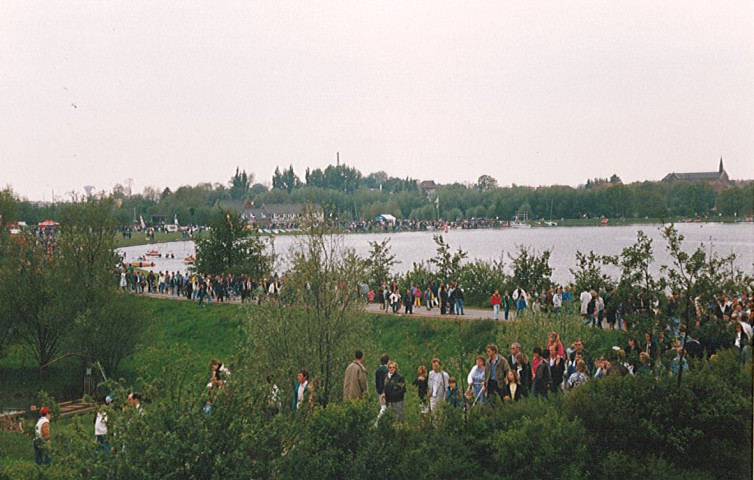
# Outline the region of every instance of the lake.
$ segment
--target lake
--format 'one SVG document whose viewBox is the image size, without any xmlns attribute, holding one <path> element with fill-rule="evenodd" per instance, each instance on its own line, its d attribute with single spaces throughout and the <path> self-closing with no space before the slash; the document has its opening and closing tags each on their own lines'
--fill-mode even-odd
<svg viewBox="0 0 754 480">
<path fill-rule="evenodd" d="M 652 241 L 655 260 L 653 268 L 655 274 L 659 273 L 660 266 L 670 262 L 666 249 L 666 243 L 660 233 L 660 225 L 628 226 L 578 227 L 545 227 L 525 229 L 498 229 L 452 230 L 442 235 L 454 252 L 460 247 L 468 253 L 468 259 L 494 260 L 504 255 L 506 267 L 510 267 L 509 254 L 515 254 L 519 245 L 529 246 L 538 252 L 548 249 L 552 251 L 550 265 L 553 269 L 553 281 L 564 285 L 573 280 L 569 269 L 575 267 L 575 251 L 587 253 L 591 250 L 600 255 L 618 255 L 625 247 L 635 244 L 638 230 L 643 230 Z M 683 223 L 675 226 L 685 238 L 683 243 L 685 251 L 692 251 L 701 245 L 708 251 L 724 256 L 734 253 L 737 257 L 735 265 L 746 273 L 754 275 L 754 224 Z M 358 255 L 367 257 L 370 250 L 369 242 L 379 241 L 389 237 L 391 251 L 401 263 L 393 267 L 398 274 L 411 269 L 414 262 L 426 261 L 435 255 L 436 247 L 432 237 L 435 232 L 422 232 L 378 233 L 345 235 L 343 243 L 354 248 Z M 164 270 L 185 272 L 187 268 L 182 259 L 194 254 L 194 243 L 189 241 L 122 248 L 118 251 L 126 253 L 126 260 L 130 261 L 152 249 L 157 249 L 164 255 L 171 252 L 175 259 L 154 258 L 155 264 L 154 271 Z M 291 235 L 280 235 L 274 238 L 275 251 L 281 256 L 276 270 L 285 271 L 287 253 L 297 238 Z M 606 273 L 617 276 L 619 271 L 605 269 Z"/>
</svg>

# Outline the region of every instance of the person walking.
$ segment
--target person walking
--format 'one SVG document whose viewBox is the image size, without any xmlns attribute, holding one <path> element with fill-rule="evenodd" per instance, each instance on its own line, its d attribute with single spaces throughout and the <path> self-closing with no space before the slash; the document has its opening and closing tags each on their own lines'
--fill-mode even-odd
<svg viewBox="0 0 754 480">
<path fill-rule="evenodd" d="M 504 320 L 509 320 L 509 318 L 510 310 L 513 304 L 513 300 L 509 294 L 508 290 L 505 290 L 502 300 L 502 304 L 504 312 Z"/>
<path fill-rule="evenodd" d="M 495 290 L 491 297 L 490 302 L 493 308 L 493 317 L 495 321 L 499 320 L 500 307 L 502 303 L 502 298 L 500 295 L 499 290 Z"/>
<path fill-rule="evenodd" d="M 348 366 L 345 371 L 344 380 L 343 393 L 344 399 L 353 399 L 355 400 L 363 398 L 366 394 L 368 389 L 367 384 L 367 369 L 362 365 L 363 353 L 361 350 L 355 350 L 354 359 Z"/>
</svg>

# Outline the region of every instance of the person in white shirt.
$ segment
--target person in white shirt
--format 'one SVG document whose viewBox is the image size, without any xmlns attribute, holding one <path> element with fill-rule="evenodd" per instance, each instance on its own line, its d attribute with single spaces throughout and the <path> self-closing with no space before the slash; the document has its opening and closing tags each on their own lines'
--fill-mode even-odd
<svg viewBox="0 0 754 480">
<path fill-rule="evenodd" d="M 553 304 L 554 313 L 559 315 L 562 305 L 562 291 L 563 293 L 562 287 L 558 287 L 557 291 L 555 293 L 552 298 Z"/>
<path fill-rule="evenodd" d="M 432 359 L 432 370 L 429 374 L 428 381 L 428 396 L 430 404 L 430 411 L 434 411 L 438 405 L 445 397 L 446 391 L 449 385 L 449 376 L 441 367 L 441 362 L 438 357 L 437 358 Z"/>
<path fill-rule="evenodd" d="M 113 395 L 108 395 L 105 399 L 105 405 L 100 407 L 95 417 L 94 432 L 96 440 L 106 453 L 110 453 L 111 449 L 106 437 L 108 432 L 107 421 L 107 415 L 106 406 L 111 405 L 114 399 Z"/>
<path fill-rule="evenodd" d="M 592 295 L 589 291 L 585 290 L 580 294 L 579 298 L 581 303 L 580 312 L 583 319 L 585 323 L 590 320 L 587 311 L 589 303 L 592 299 Z"/>
</svg>

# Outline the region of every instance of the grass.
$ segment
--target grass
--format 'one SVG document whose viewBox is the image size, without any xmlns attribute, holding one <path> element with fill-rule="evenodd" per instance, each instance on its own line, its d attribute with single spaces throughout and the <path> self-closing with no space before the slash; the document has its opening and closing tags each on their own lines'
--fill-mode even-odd
<svg viewBox="0 0 754 480">
<path fill-rule="evenodd" d="M 211 357 L 228 358 L 234 350 L 237 338 L 237 328 L 244 310 L 238 304 L 214 304 L 207 307 L 200 307 L 193 302 L 159 299 L 145 297 L 141 299 L 147 316 L 149 326 L 144 335 L 144 343 L 138 347 L 134 355 L 124 360 L 118 373 L 128 384 L 134 384 L 139 376 L 146 375 L 157 365 L 172 361 L 177 349 L 182 356 L 191 358 L 191 375 L 206 375 Z M 36 361 L 27 349 L 15 344 L 9 348 L 0 360 L 0 409 L 24 409 L 34 403 L 38 390 L 44 390 L 60 401 L 80 398 L 83 390 L 82 363 L 80 359 L 73 357 L 58 362 L 49 368 L 44 379 L 40 380 Z M 73 351 L 70 347 L 63 347 L 58 355 Z"/>
<path fill-rule="evenodd" d="M 410 318 L 375 314 L 364 316 L 371 326 L 376 352 L 367 352 L 365 363 L 369 368 L 377 368 L 379 354 L 386 353 L 405 367 L 404 372 L 412 375 L 418 365 L 428 365 L 432 357 L 439 357 L 459 376 L 472 365 L 476 354 L 484 353 L 487 344 L 496 342 L 502 353 L 507 353 L 511 342 L 520 342 L 524 352 L 531 357 L 531 350 L 536 345 L 545 346 L 548 332 L 555 330 L 559 332 L 566 348 L 575 338 L 581 337 L 593 356 L 609 350 L 612 345 L 622 345 L 626 342 L 621 332 L 603 332 L 583 326 L 577 317 L 562 317 L 558 322 L 545 318 L 538 320 L 529 319 L 506 323 L 487 321 L 468 321 L 452 318 Z M 239 327 L 245 315 L 245 308 L 237 304 L 213 304 L 202 308 L 193 302 L 143 297 L 141 303 L 149 320 L 143 342 L 133 355 L 123 361 L 117 376 L 134 386 L 139 377 L 150 377 L 158 366 L 177 361 L 188 362 L 190 376 L 201 377 L 208 375 L 208 363 L 214 357 L 227 361 L 232 360 L 239 337 Z M 65 359 L 50 367 L 45 379 L 40 381 L 35 359 L 24 349 L 14 345 L 0 361 L 0 407 L 24 408 L 33 402 L 39 390 L 45 390 L 59 401 L 80 398 L 83 386 L 80 360 L 76 358 Z"/>
<path fill-rule="evenodd" d="M 441 358 L 448 373 L 464 380 L 477 354 L 483 353 L 487 344 L 496 343 L 503 354 L 508 354 L 510 342 L 518 341 L 529 356 L 534 345 L 545 346 L 550 330 L 558 330 L 566 347 L 577 337 L 582 337 L 586 347 L 595 356 L 615 345 L 623 345 L 625 333 L 619 332 L 603 332 L 583 326 L 576 315 L 554 323 L 548 319 L 528 319 L 507 323 L 488 321 L 465 321 L 453 318 L 439 319 L 399 317 L 375 314 L 364 316 L 371 327 L 376 351 L 366 352 L 365 363 L 371 373 L 376 369 L 380 354 L 387 353 L 400 364 L 400 370 L 409 383 L 416 377 L 416 368 L 420 365 L 429 366 L 433 357 Z M 142 303 L 149 319 L 144 344 L 130 357 L 123 362 L 119 376 L 128 385 L 138 387 L 138 378 L 156 375 L 162 365 L 188 362 L 190 377 L 202 382 L 209 376 L 208 362 L 213 358 L 232 361 L 239 337 L 239 327 L 245 315 L 245 308 L 237 304 L 213 304 L 203 308 L 192 302 L 144 297 Z M 33 401 L 38 390 L 44 389 L 59 401 L 81 397 L 80 360 L 67 359 L 52 367 L 43 381 L 39 382 L 35 361 L 23 350 L 15 346 L 0 362 L 0 405 L 7 405 L 10 400 L 17 407 L 25 408 Z M 32 462 L 31 438 L 17 433 L 0 432 L 0 467 L 18 462 Z M 75 422 L 84 421 L 92 423 L 88 415 L 77 419 L 56 422 L 56 434 L 74 428 Z M 27 429 L 33 427 L 33 421 L 27 420 Z M 411 386 L 410 396 L 416 395 Z"/>
<path fill-rule="evenodd" d="M 146 234 L 139 232 L 133 232 L 131 238 L 123 238 L 123 234 L 116 234 L 114 244 L 116 248 L 128 247 L 138 245 L 146 245 L 156 243 L 160 243 L 185 240 L 182 232 L 172 232 L 168 233 L 164 232 L 156 232 L 153 240 L 147 237 Z"/>
</svg>

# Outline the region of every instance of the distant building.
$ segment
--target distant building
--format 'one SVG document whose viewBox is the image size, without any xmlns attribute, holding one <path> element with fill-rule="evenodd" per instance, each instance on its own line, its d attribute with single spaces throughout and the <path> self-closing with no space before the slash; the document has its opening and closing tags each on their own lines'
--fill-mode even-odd
<svg viewBox="0 0 754 480">
<path fill-rule="evenodd" d="M 688 181 L 705 182 L 719 188 L 729 186 L 733 184 L 724 168 L 722 156 L 720 159 L 718 171 L 714 172 L 669 173 L 661 180 L 666 183 L 671 184 L 681 181 Z"/>
<path fill-rule="evenodd" d="M 230 200 L 220 201 L 216 202 L 215 207 L 237 211 L 245 221 L 260 227 L 278 226 L 294 224 L 298 224 L 306 212 L 306 206 L 303 204 L 275 204 L 256 206 L 253 201 L 247 199 L 234 201 Z M 313 213 L 318 220 L 324 218 L 320 209 L 315 208 Z"/>
<path fill-rule="evenodd" d="M 217 200 L 215 203 L 215 208 L 221 208 L 224 210 L 228 210 L 235 211 L 240 214 L 243 219 L 250 221 L 252 217 L 252 212 L 254 208 L 254 203 L 248 199 L 241 200 Z"/>
<path fill-rule="evenodd" d="M 418 190 L 428 196 L 434 196 L 437 192 L 438 185 L 432 180 L 426 180 L 418 184 Z"/>
</svg>

